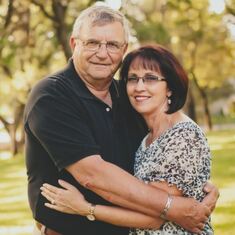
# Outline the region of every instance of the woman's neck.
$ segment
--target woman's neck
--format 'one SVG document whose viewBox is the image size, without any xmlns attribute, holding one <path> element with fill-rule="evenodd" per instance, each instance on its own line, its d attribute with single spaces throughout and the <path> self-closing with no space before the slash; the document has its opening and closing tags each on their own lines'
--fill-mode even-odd
<svg viewBox="0 0 235 235">
<path fill-rule="evenodd" d="M 145 116 L 145 120 L 149 129 L 149 134 L 147 140 L 147 145 L 151 144 L 154 140 L 158 138 L 165 132 L 179 122 L 184 120 L 185 119 L 185 115 L 179 111 L 176 112 L 172 114 L 161 113 L 157 113 L 151 116 Z"/>
</svg>

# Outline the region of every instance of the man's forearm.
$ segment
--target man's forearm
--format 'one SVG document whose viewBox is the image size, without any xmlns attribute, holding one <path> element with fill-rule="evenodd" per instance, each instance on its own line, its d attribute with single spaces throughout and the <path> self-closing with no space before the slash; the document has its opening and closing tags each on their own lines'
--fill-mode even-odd
<svg viewBox="0 0 235 235">
<path fill-rule="evenodd" d="M 165 205 L 167 198 L 167 193 L 161 190 L 148 185 L 144 183 L 115 165 L 104 161 L 96 156 L 92 156 L 84 159 L 78 162 L 78 164 L 68 167 L 68 171 L 74 176 L 77 181 L 85 187 L 88 188 L 103 197 L 107 200 L 117 205 L 137 211 L 144 213 L 151 216 L 158 217 L 162 211 Z"/>
</svg>

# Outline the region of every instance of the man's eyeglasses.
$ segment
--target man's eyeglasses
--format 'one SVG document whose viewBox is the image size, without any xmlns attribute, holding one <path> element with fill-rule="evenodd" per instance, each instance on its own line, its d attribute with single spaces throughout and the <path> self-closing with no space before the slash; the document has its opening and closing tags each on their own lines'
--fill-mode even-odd
<svg viewBox="0 0 235 235">
<path fill-rule="evenodd" d="M 142 77 L 138 77 L 134 75 L 132 75 L 127 78 L 127 83 L 131 85 L 135 85 L 138 84 L 139 80 L 142 80 L 146 85 L 150 85 L 155 83 L 158 82 L 162 81 L 166 81 L 167 80 L 163 77 L 158 75 L 159 76 L 153 75 L 146 75 Z"/>
<path fill-rule="evenodd" d="M 86 50 L 94 51 L 98 51 L 102 45 L 105 45 L 107 51 L 111 53 L 119 53 L 121 49 L 126 43 L 122 43 L 115 41 L 101 42 L 97 40 L 93 39 L 85 40 L 79 39 L 81 38 L 75 38 L 82 42 L 83 46 Z"/>
</svg>

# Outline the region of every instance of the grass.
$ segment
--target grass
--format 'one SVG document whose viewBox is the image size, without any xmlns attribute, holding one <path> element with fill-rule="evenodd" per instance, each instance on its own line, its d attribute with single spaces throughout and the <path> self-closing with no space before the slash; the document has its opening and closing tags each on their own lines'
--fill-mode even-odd
<svg viewBox="0 0 235 235">
<path fill-rule="evenodd" d="M 217 206 L 212 216 L 212 220 L 215 231 L 215 235 L 228 235 L 235 234 L 235 154 L 235 130 L 229 130 L 227 131 L 216 131 L 207 133 L 208 140 L 213 154 L 212 169 L 212 181 L 219 187 L 221 196 L 218 201 Z M 22 156 L 18 156 L 12 159 L 0 159 L 0 170 L 1 174 L 0 187 L 0 235 L 28 235 L 32 234 L 32 230 L 33 222 L 30 211 L 28 207 L 26 181 L 26 174 L 24 164 L 24 160 Z"/>
<path fill-rule="evenodd" d="M 28 207 L 27 198 L 27 189 L 26 174 L 24 166 L 24 160 L 22 156 L 18 156 L 13 159 L 0 160 L 0 170 L 1 174 L 0 187 L 0 235 L 27 235 L 32 234 L 32 227 L 33 223 L 31 213 Z"/>
<path fill-rule="evenodd" d="M 235 176 L 235 130 L 229 130 L 227 131 L 221 131 L 211 132 L 207 134 L 210 146 L 213 154 L 212 169 L 212 181 L 219 187 L 220 191 L 220 197 L 217 204 L 216 208 L 212 216 L 212 219 L 215 231 L 215 235 L 228 235 L 235 234 L 235 180 L 234 182 Z"/>
</svg>

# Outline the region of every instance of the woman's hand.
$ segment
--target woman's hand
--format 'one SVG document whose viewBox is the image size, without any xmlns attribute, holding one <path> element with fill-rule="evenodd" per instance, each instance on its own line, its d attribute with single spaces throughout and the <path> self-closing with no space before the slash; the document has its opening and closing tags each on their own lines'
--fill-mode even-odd
<svg viewBox="0 0 235 235">
<path fill-rule="evenodd" d="M 41 194 L 46 198 L 47 198 L 50 203 L 45 203 L 45 206 L 58 211 L 70 214 L 78 214 L 84 216 L 88 214 L 90 203 L 87 202 L 82 194 L 72 185 L 62 180 L 58 180 L 59 184 L 64 188 L 59 188 L 46 183 L 40 188 L 42 190 Z"/>
</svg>

